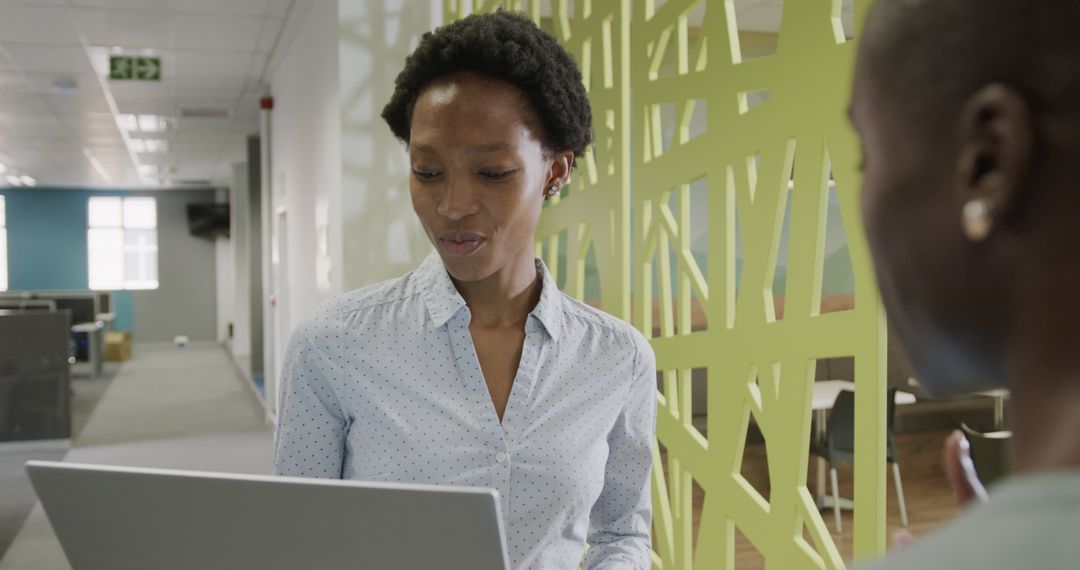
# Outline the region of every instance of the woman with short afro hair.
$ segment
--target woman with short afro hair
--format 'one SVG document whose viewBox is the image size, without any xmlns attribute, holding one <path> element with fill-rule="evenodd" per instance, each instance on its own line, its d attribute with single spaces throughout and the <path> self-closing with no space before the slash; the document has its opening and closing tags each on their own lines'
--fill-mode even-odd
<svg viewBox="0 0 1080 570">
<path fill-rule="evenodd" d="M 498 490 L 512 568 L 561 569 L 650 569 L 650 478 L 656 407 L 655 357 L 646 339 L 628 324 L 561 293 L 544 264 L 534 257 L 535 232 L 544 201 L 570 182 L 574 164 L 591 142 L 591 109 L 574 59 L 550 36 L 522 15 L 504 11 L 465 18 L 424 35 L 395 82 L 395 92 L 381 115 L 406 147 L 410 161 L 409 191 L 415 213 L 436 250 L 416 270 L 397 279 L 353 291 L 324 302 L 295 330 L 285 359 L 274 471 L 284 475 L 486 487 Z"/>
</svg>

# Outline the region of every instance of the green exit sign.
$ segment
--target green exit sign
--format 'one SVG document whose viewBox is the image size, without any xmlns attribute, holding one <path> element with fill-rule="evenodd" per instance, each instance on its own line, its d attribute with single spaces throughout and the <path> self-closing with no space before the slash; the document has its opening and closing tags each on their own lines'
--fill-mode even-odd
<svg viewBox="0 0 1080 570">
<path fill-rule="evenodd" d="M 161 77 L 161 66 L 160 57 L 128 56 L 110 56 L 110 68 L 109 79 L 114 80 L 136 80 L 159 81 Z"/>
</svg>

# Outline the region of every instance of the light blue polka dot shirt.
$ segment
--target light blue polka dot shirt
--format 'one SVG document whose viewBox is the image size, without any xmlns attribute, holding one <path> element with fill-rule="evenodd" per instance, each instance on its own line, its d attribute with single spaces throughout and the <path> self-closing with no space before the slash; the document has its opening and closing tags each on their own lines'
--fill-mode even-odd
<svg viewBox="0 0 1080 570">
<path fill-rule="evenodd" d="M 411 274 L 326 300 L 294 332 L 286 357 L 276 438 L 275 473 L 282 475 L 490 487 L 498 490 L 512 566 L 521 569 L 573 569 L 584 561 L 586 569 L 649 569 L 651 520 L 650 477 L 656 406 L 655 356 L 644 337 L 626 323 L 561 294 L 541 261 L 542 293 L 529 318 L 519 367 L 501 425 L 479 366 L 469 330 L 470 312 L 434 252 Z"/>
</svg>

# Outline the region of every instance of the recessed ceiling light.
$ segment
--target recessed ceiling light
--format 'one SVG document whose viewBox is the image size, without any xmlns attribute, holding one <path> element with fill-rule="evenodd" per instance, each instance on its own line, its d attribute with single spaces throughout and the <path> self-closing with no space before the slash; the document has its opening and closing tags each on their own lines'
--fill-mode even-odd
<svg viewBox="0 0 1080 570">
<path fill-rule="evenodd" d="M 158 166 L 141 164 L 138 167 L 139 174 L 144 177 L 150 177 L 154 176 L 158 174 L 159 170 Z"/>
<path fill-rule="evenodd" d="M 146 153 L 146 142 L 142 139 L 130 139 L 129 142 L 129 146 L 132 151 L 136 153 Z"/>
<path fill-rule="evenodd" d="M 147 153 L 162 153 L 168 151 L 168 143 L 166 140 L 156 139 L 145 139 L 145 148 Z"/>
<path fill-rule="evenodd" d="M 24 175 L 19 178 L 24 185 L 32 187 L 36 186 L 36 179 L 28 175 Z"/>
<path fill-rule="evenodd" d="M 3 173 L 7 172 L 7 167 L 5 164 L 1 163 L 0 164 L 0 174 L 5 174 Z"/>
<path fill-rule="evenodd" d="M 156 115 L 138 115 L 137 120 L 139 129 L 144 132 L 159 132 L 165 130 L 167 126 L 167 124 L 164 118 Z"/>
<path fill-rule="evenodd" d="M 123 114 L 118 116 L 118 123 L 121 129 L 130 132 L 138 129 L 138 122 L 136 116 L 132 114 Z"/>
<path fill-rule="evenodd" d="M 22 186 L 22 180 L 17 176 L 13 175 L 9 175 L 5 178 L 9 184 L 13 186 Z"/>
</svg>

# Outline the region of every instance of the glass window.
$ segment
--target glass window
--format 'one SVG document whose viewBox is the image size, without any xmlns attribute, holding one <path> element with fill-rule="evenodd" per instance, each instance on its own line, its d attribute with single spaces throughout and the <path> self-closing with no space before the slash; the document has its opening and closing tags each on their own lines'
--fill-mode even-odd
<svg viewBox="0 0 1080 570">
<path fill-rule="evenodd" d="M 128 198 L 112 197 L 96 197 L 89 200 L 88 217 L 89 287 L 96 290 L 153 289 L 158 288 L 157 257 L 156 204 L 155 198 L 137 197 Z"/>
<path fill-rule="evenodd" d="M 89 213 L 89 227 L 94 228 L 110 227 L 114 228 L 118 228 L 122 226 L 122 199 L 118 197 L 95 197 L 89 199 L 88 209 Z"/>
</svg>

